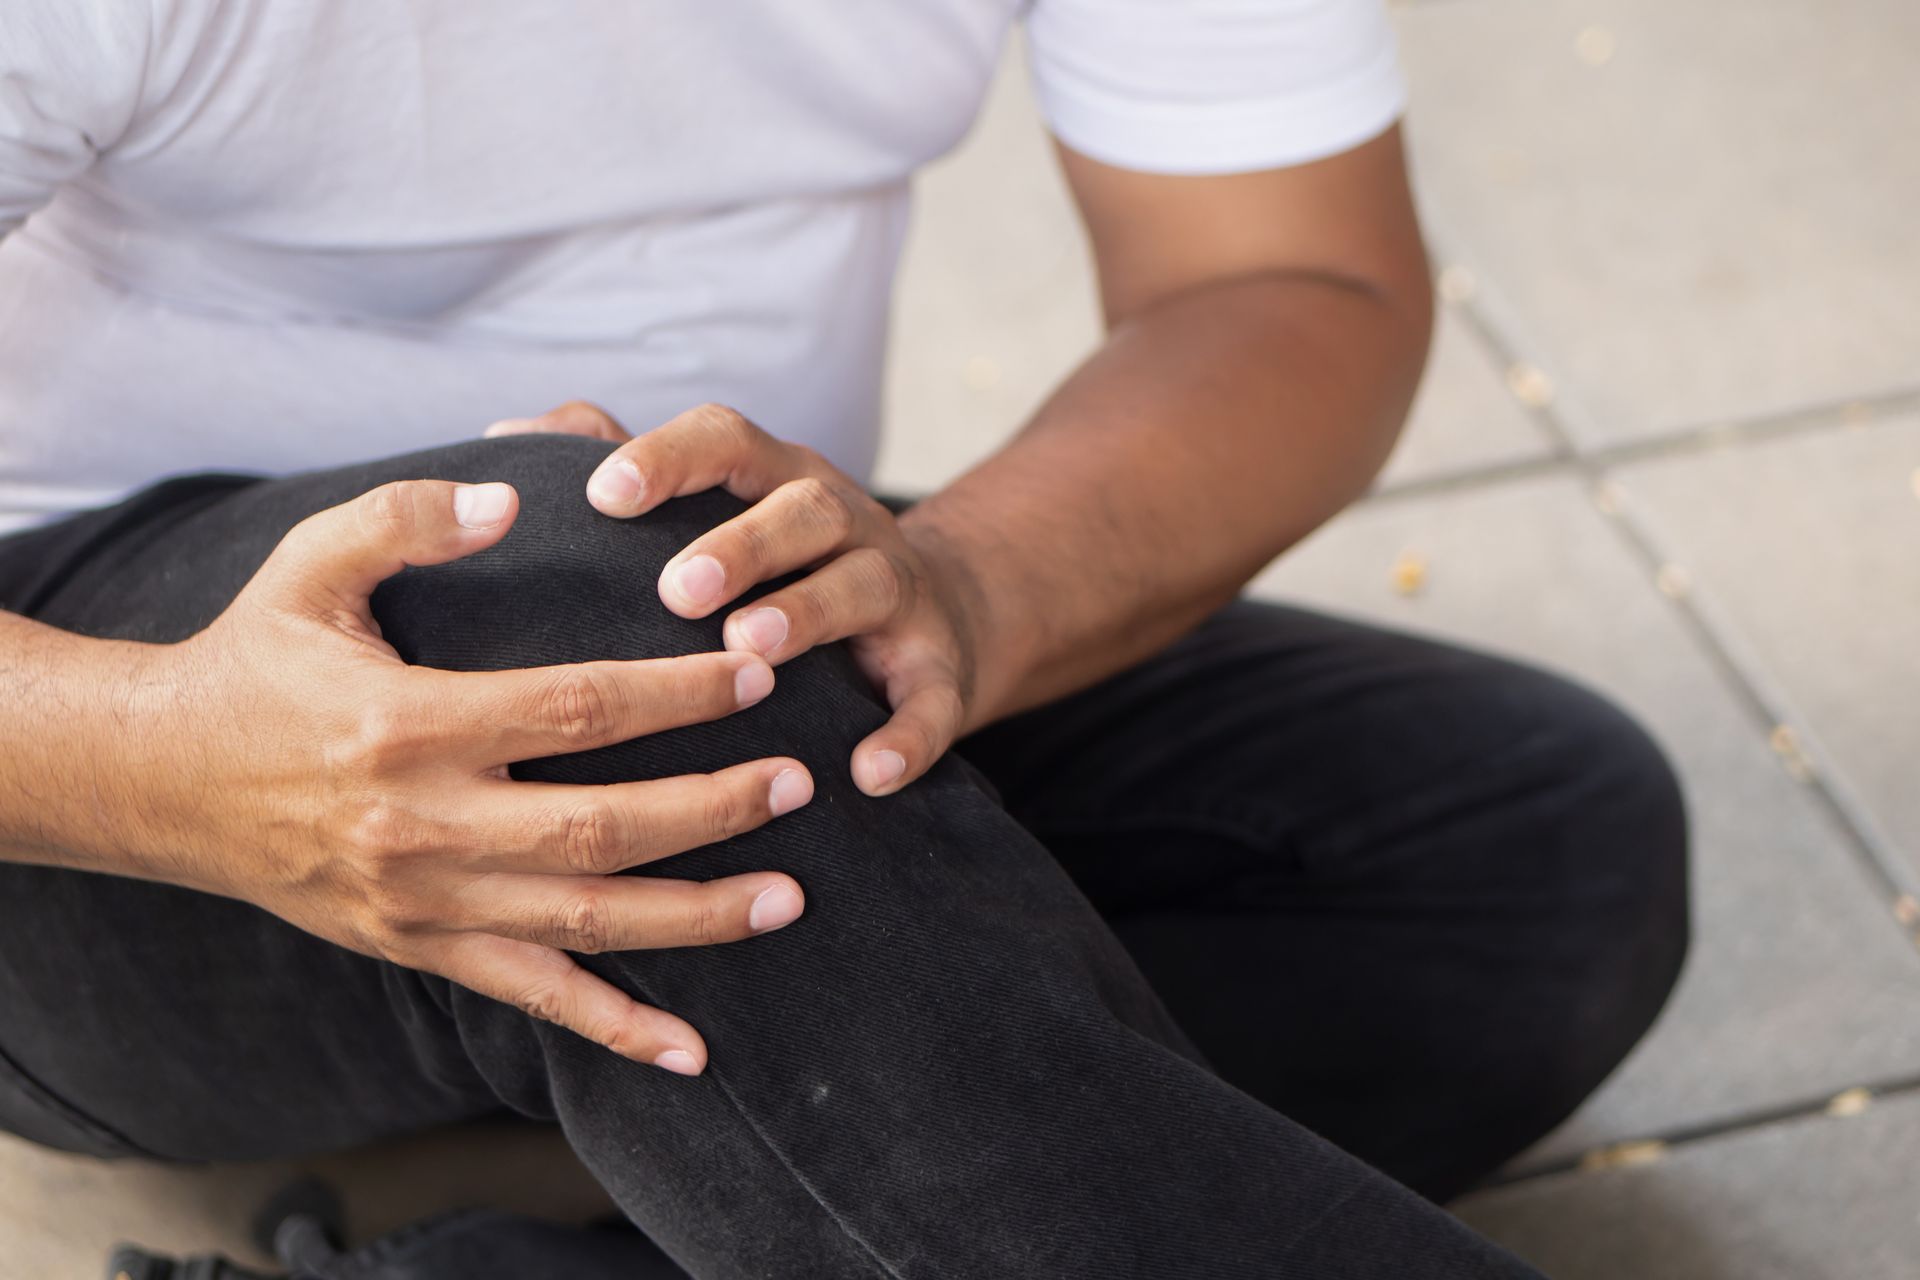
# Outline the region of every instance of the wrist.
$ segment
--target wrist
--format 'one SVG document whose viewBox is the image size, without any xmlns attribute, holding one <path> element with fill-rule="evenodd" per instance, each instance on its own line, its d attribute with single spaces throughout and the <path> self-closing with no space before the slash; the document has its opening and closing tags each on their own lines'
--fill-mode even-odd
<svg viewBox="0 0 1920 1280">
<path fill-rule="evenodd" d="M 1038 650 L 1030 612 L 1022 607 L 1020 589 L 1005 573 L 1010 557 L 996 550 L 963 522 L 955 522 L 931 500 L 909 510 L 899 519 L 902 533 L 927 565 L 935 590 L 956 627 L 966 663 L 967 718 L 961 732 L 970 732 L 1005 715 Z"/>
<path fill-rule="evenodd" d="M 203 887 L 181 874 L 183 820 L 190 825 L 215 799 L 162 785 L 194 771 L 186 749 L 204 736 L 186 721 L 191 704 L 181 693 L 192 642 L 169 644 L 120 643 L 112 653 L 101 655 L 102 678 L 88 716 L 92 779 L 101 855 L 116 873 Z M 193 807 L 182 814 L 182 801 Z"/>
<path fill-rule="evenodd" d="M 21 811 L 2 814 L 14 845 L 30 860 L 118 874 L 145 874 L 137 862 L 145 843 L 139 830 L 141 812 L 149 806 L 140 794 L 137 753 L 154 753 L 154 736 L 163 728 L 141 710 L 161 646 L 84 637 L 36 626 L 23 656 L 38 677 L 18 716 L 8 716 L 8 736 L 25 749 L 15 753 L 12 772 L 24 802 Z"/>
</svg>

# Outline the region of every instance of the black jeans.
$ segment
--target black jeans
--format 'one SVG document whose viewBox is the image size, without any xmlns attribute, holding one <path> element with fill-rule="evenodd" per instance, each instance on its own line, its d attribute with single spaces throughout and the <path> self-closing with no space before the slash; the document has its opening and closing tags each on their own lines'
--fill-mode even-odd
<svg viewBox="0 0 1920 1280">
<path fill-rule="evenodd" d="M 804 883 L 809 912 L 787 930 L 727 946 L 584 957 L 588 968 L 701 1027 L 712 1065 L 699 1079 L 639 1066 L 459 987 L 333 947 L 242 903 L 115 877 L 0 864 L 0 1122 L 31 1139 L 84 1151 L 216 1160 L 327 1149 L 501 1109 L 555 1121 L 625 1211 L 696 1277 L 1502 1277 L 1534 1274 L 1435 1207 L 1563 1119 L 1635 1042 L 1664 1001 L 1686 947 L 1685 821 L 1670 770 L 1642 732 L 1604 701 L 1555 677 L 1489 657 L 1286 608 L 1238 603 L 1154 660 L 1063 701 L 986 730 L 896 798 L 864 798 L 845 775 L 850 747 L 884 718 L 882 706 L 837 646 L 794 660 L 766 703 L 721 721 L 515 769 L 526 778 L 596 782 L 662 776 L 790 752 L 815 773 L 815 802 L 761 830 L 634 872 L 682 878 L 780 868 Z M 0 605 L 78 632 L 168 642 L 215 618 L 291 523 L 391 478 L 507 479 L 522 492 L 520 524 L 494 550 L 391 580 L 374 601 L 385 635 L 410 662 L 471 670 L 718 648 L 718 621 L 686 622 L 660 607 L 652 585 L 666 557 L 739 507 L 720 492 L 678 500 L 634 523 L 599 517 L 580 496 L 604 443 L 523 436 L 287 479 L 196 478 L 163 485 L 114 508 L 0 542 Z"/>
</svg>

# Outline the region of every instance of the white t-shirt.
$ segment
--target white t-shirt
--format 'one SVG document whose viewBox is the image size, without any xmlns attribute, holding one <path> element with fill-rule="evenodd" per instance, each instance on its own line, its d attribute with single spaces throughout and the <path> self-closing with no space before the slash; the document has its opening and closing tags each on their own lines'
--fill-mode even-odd
<svg viewBox="0 0 1920 1280">
<path fill-rule="evenodd" d="M 913 170 L 956 145 L 976 112 L 1011 23 L 1026 19 L 1038 96 L 1052 129 L 1077 151 L 1126 168 L 1170 172 L 1251 171 L 1346 150 L 1386 128 L 1403 106 L 1392 36 L 1377 0 L 539 0 L 0 0 L 0 533 L 114 499 L 165 474 L 201 470 L 286 471 L 337 464 L 474 436 L 487 422 L 586 397 L 638 429 L 706 399 L 727 402 L 863 477 L 874 453 L 886 315 Z"/>
</svg>

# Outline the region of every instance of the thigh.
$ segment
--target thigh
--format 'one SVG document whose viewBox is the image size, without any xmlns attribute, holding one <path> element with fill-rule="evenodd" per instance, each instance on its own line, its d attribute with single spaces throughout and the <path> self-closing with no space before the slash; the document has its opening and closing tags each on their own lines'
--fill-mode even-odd
<svg viewBox="0 0 1920 1280">
<path fill-rule="evenodd" d="M 1672 774 L 1648 737 L 1612 704 L 1561 678 L 1488 655 L 1284 606 L 1238 601 L 1159 657 L 1081 694 L 979 733 L 960 747 L 995 783 L 1013 813 L 1051 849 L 1105 915 L 1183 1027 L 1224 1077 L 1431 1195 L 1452 1195 L 1558 1123 L 1620 1059 L 1657 1013 L 1676 974 L 1686 941 L 1685 823 Z"/>
<path fill-rule="evenodd" d="M 545 1119 L 556 1115 L 549 1068 L 555 1054 L 601 1066 L 611 1055 L 530 1029 L 518 1012 L 424 976 L 331 946 L 249 905 L 148 882 L 0 862 L 0 1122 L 65 1145 L 187 1158 L 241 1158 L 333 1147 L 505 1105 Z M 667 557 L 741 507 L 721 491 L 677 499 L 639 521 L 611 521 L 585 506 L 584 479 L 610 446 L 570 437 L 527 437 L 464 444 L 290 479 L 203 477 L 161 485 L 121 505 L 0 544 L 0 604 L 76 633 L 157 642 L 179 641 L 213 621 L 298 520 L 395 478 L 509 479 L 520 492 L 521 518 L 500 545 L 452 564 L 403 572 L 376 591 L 372 606 L 385 638 L 407 661 L 465 671 L 692 653 L 718 647 L 718 619 L 687 621 L 665 611 L 653 586 Z M 800 757 L 816 777 L 816 804 L 771 828 L 631 872 L 698 879 L 771 866 L 801 876 L 811 897 L 807 932 L 842 931 L 802 984 L 845 1007 L 864 984 L 878 1001 L 898 1002 L 885 968 L 858 960 L 875 920 L 918 912 L 923 935 L 958 938 L 969 919 L 1010 921 L 1018 911 L 1049 911 L 1058 925 L 1058 955 L 1123 954 L 1054 863 L 997 809 L 958 759 L 910 794 L 879 803 L 857 794 L 847 775 L 848 752 L 887 712 L 842 647 L 832 645 L 783 664 L 775 696 L 749 712 L 608 748 L 514 765 L 519 778 L 589 785 L 707 771 L 772 753 Z M 645 999 L 697 1016 L 717 1055 L 727 1048 L 725 1021 L 771 1026 L 790 974 L 747 981 L 769 940 L 757 944 L 589 957 L 583 962 Z M 1102 999 L 1135 1030 L 1190 1050 L 1147 988 L 1105 973 Z M 897 838 L 941 846 L 920 862 L 884 853 Z M 660 1096 L 675 1086 L 647 1068 L 622 1087 Z M 1007 947 L 993 943 L 982 954 L 1012 965 Z M 726 1001 L 726 1017 L 695 1002 Z"/>
<path fill-rule="evenodd" d="M 186 1159 L 244 1159 L 336 1148 L 499 1109 L 501 1103 L 459 1050 L 443 984 L 322 941 L 248 904 L 157 883 L 0 861 L 0 1125 L 41 1142 L 102 1154 L 137 1154 Z M 207 475 L 165 481 L 117 505 L 0 541 L 0 607 L 82 634 L 162 642 L 184 639 L 217 617 L 290 527 L 309 514 L 392 479 L 428 475 L 445 461 L 418 455 L 283 479 Z"/>
</svg>

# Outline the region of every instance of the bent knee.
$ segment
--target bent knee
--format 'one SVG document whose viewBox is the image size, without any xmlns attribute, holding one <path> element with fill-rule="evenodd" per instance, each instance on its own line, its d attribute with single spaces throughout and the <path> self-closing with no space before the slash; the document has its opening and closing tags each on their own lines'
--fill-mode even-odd
<svg viewBox="0 0 1920 1280">
<path fill-rule="evenodd" d="M 1640 908 L 1651 928 L 1684 936 L 1687 889 L 1688 822 L 1680 782 L 1664 752 L 1639 722 L 1606 697 L 1569 681 L 1544 676 L 1555 688 L 1543 698 L 1545 719 L 1560 773 L 1560 822 L 1580 848 L 1583 883 L 1599 898 Z"/>
<path fill-rule="evenodd" d="M 379 588 L 373 608 L 394 647 L 409 661 L 459 669 L 501 669 L 601 659 L 669 656 L 720 648 L 718 617 L 691 621 L 668 612 L 658 597 L 656 581 L 667 560 L 696 537 L 744 509 L 739 500 L 718 489 L 672 500 L 638 519 L 617 519 L 595 511 L 585 499 L 586 480 L 612 447 L 607 442 L 567 436 L 536 435 L 467 442 L 414 456 L 415 470 L 432 478 L 505 482 L 515 487 L 521 501 L 513 526 L 496 546 L 449 564 L 411 568 Z"/>
<path fill-rule="evenodd" d="M 520 494 L 519 514 L 507 535 L 487 550 L 446 564 L 409 568 L 377 589 L 372 609 L 387 642 L 409 663 L 453 670 L 491 671 L 591 661 L 659 658 L 721 650 L 724 609 L 704 619 L 686 619 L 666 609 L 656 585 L 667 561 L 700 535 L 745 509 L 745 503 L 719 489 L 670 500 L 639 518 L 620 519 L 597 512 L 584 497 L 587 479 L 613 446 L 604 441 L 537 434 L 473 441 L 394 461 L 393 466 L 423 478 L 509 482 Z M 850 746 L 882 719 L 874 694 L 841 646 L 831 646 L 791 659 L 777 670 L 775 692 L 765 702 L 721 720 L 567 758 L 564 767 L 541 761 L 515 768 L 516 775 L 574 781 L 605 781 L 718 769 L 759 755 L 796 754 L 815 766 L 819 743 Z"/>
<path fill-rule="evenodd" d="M 1560 959 L 1572 1007 L 1581 1008 L 1579 1044 L 1568 1047 L 1590 1089 L 1651 1026 L 1678 979 L 1689 944 L 1688 827 L 1680 783 L 1664 752 L 1639 722 L 1605 697 L 1572 682 L 1542 676 L 1553 686 L 1541 696 L 1545 723 L 1550 728 L 1560 782 L 1554 789 L 1556 844 L 1567 856 L 1558 864 L 1564 892 Z"/>
<path fill-rule="evenodd" d="M 519 510 L 511 529 L 495 546 L 457 561 L 408 569 L 376 591 L 372 607 L 388 639 L 407 661 L 456 669 L 500 669 L 593 660 L 669 656 L 720 648 L 719 617 L 691 621 L 670 613 L 658 598 L 656 581 L 667 560 L 697 536 L 745 509 L 739 500 L 719 489 L 672 500 L 638 518 L 620 519 L 600 514 L 585 499 L 586 480 L 613 446 L 603 441 L 555 434 L 471 441 L 394 461 L 393 468 L 426 478 L 506 482 L 519 492 Z"/>
</svg>

